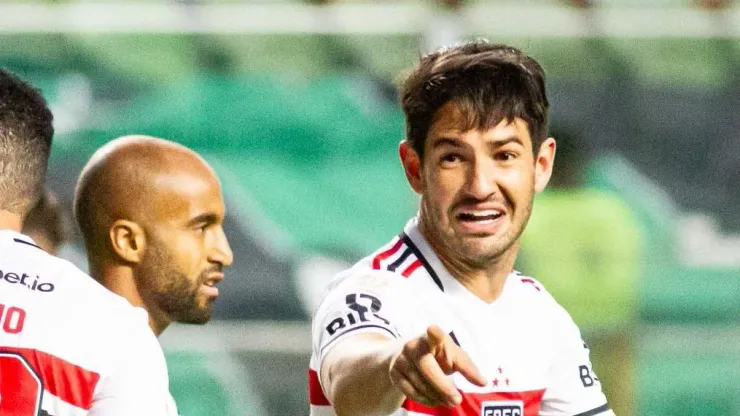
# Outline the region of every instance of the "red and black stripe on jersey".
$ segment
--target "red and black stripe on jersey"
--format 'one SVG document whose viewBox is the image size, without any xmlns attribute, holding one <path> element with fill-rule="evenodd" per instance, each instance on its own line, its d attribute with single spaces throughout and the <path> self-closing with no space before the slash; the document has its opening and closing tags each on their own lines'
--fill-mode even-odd
<svg viewBox="0 0 740 416">
<path fill-rule="evenodd" d="M 373 258 L 372 263 L 373 270 L 385 270 L 396 273 L 399 268 L 405 264 L 399 273 L 403 276 L 408 278 L 422 266 L 440 290 L 444 291 L 444 287 L 439 277 L 417 246 L 405 232 L 403 232 L 391 241 L 388 248 L 382 251 Z"/>
</svg>

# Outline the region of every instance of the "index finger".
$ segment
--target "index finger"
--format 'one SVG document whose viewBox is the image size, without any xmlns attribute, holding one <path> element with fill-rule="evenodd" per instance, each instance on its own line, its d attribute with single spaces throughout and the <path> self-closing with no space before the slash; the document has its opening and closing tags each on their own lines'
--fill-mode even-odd
<svg viewBox="0 0 740 416">
<path fill-rule="evenodd" d="M 416 363 L 417 368 L 429 385 L 441 395 L 449 402 L 456 405 L 462 402 L 462 398 L 461 394 L 443 371 L 433 355 L 429 354 L 424 354 Z"/>
<path fill-rule="evenodd" d="M 459 347 L 457 353 L 453 361 L 453 370 L 461 374 L 470 382 L 481 387 L 485 387 L 488 383 L 465 351 L 460 348 Z"/>
</svg>

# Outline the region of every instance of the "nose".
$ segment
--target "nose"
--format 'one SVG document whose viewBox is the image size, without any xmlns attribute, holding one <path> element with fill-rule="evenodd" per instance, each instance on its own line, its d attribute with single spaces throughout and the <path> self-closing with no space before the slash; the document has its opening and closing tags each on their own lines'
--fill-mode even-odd
<svg viewBox="0 0 740 416">
<path fill-rule="evenodd" d="M 219 227 L 209 259 L 211 262 L 218 263 L 228 267 L 233 263 L 233 253 L 231 249 L 227 238 L 222 228 Z"/>
<path fill-rule="evenodd" d="M 480 201 L 487 200 L 498 191 L 498 187 L 495 178 L 496 173 L 493 164 L 479 158 L 471 166 L 468 177 L 467 186 L 469 195 Z"/>
</svg>

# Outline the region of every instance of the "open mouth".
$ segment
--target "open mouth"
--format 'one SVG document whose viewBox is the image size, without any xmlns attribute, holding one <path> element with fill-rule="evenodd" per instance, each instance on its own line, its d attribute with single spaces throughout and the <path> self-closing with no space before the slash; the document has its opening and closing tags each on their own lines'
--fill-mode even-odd
<svg viewBox="0 0 740 416">
<path fill-rule="evenodd" d="M 503 212 L 496 210 L 483 210 L 479 211 L 467 211 L 461 212 L 457 214 L 457 219 L 461 221 L 479 223 L 483 224 L 492 222 L 503 216 Z"/>
</svg>

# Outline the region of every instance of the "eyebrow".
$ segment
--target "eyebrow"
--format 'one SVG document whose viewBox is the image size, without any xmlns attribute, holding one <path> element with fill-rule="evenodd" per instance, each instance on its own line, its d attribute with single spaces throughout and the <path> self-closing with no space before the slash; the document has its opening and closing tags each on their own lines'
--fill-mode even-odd
<svg viewBox="0 0 740 416">
<path fill-rule="evenodd" d="M 524 146 L 524 144 L 522 140 L 517 136 L 511 136 L 506 138 L 493 141 L 489 144 L 495 147 L 501 147 L 506 145 L 510 143 L 516 143 L 522 146 Z"/>
<path fill-rule="evenodd" d="M 463 147 L 463 144 L 461 140 L 454 138 L 449 138 L 445 137 L 439 139 L 433 143 L 432 148 L 435 149 L 447 145 L 455 147 Z M 511 136 L 506 138 L 494 140 L 488 143 L 490 146 L 497 147 L 501 147 L 506 145 L 510 143 L 516 143 L 524 147 L 523 141 L 517 136 Z"/>
<path fill-rule="evenodd" d="M 199 215 L 188 221 L 188 226 L 194 226 L 200 224 L 210 224 L 217 223 L 220 217 L 214 213 L 205 213 Z"/>
<path fill-rule="evenodd" d="M 436 141 L 433 144 L 432 148 L 434 149 L 447 145 L 455 147 L 463 147 L 463 145 L 459 139 L 449 138 L 441 138 Z"/>
</svg>

